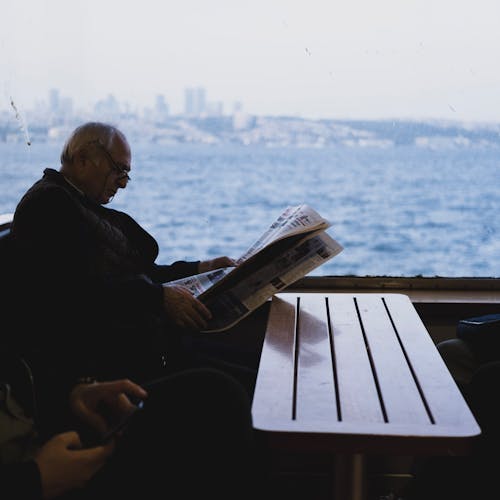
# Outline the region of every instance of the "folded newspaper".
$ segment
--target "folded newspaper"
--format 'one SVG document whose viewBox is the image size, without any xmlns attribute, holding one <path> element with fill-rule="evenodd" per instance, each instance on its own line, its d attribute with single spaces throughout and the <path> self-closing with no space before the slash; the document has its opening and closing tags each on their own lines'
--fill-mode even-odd
<svg viewBox="0 0 500 500">
<path fill-rule="evenodd" d="M 235 267 L 222 268 L 170 282 L 186 286 L 191 292 L 209 308 L 212 313 L 212 318 L 204 332 L 219 332 L 230 328 L 262 304 L 270 297 L 305 275 L 342 251 L 343 247 L 324 231 L 332 224 L 307 205 L 303 204 L 293 207 L 289 207 L 274 221 L 266 232 L 237 260 Z"/>
</svg>

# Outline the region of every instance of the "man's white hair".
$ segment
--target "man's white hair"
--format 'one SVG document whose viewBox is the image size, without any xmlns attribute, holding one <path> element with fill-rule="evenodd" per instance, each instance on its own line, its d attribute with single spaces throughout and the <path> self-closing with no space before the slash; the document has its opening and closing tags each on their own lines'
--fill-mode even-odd
<svg viewBox="0 0 500 500">
<path fill-rule="evenodd" d="M 109 124 L 98 122 L 88 122 L 76 128 L 66 141 L 61 154 L 61 165 L 71 164 L 77 152 L 84 148 L 88 144 L 97 141 L 108 150 L 111 146 L 116 136 L 126 142 L 125 135 L 114 126 Z"/>
</svg>

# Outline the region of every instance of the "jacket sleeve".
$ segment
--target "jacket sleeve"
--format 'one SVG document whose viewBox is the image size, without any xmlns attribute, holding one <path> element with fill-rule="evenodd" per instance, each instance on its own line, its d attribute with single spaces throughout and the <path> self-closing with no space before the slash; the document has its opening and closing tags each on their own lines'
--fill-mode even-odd
<svg viewBox="0 0 500 500">
<path fill-rule="evenodd" d="M 13 499 L 17 498 L 25 500 L 40 500 L 42 496 L 41 480 L 39 470 L 35 460 L 26 462 L 4 465 L 0 465 L 0 484 L 1 498 L 9 499 Z"/>
<path fill-rule="evenodd" d="M 163 283 L 179 279 L 198 274 L 198 269 L 199 261 L 190 262 L 182 261 L 177 261 L 170 265 L 160 265 L 154 264 L 149 273 L 154 283 Z"/>
</svg>

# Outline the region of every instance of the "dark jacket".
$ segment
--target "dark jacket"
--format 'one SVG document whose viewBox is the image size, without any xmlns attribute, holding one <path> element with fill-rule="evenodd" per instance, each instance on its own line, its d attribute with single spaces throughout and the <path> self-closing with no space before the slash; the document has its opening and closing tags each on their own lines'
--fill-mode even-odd
<svg viewBox="0 0 500 500">
<path fill-rule="evenodd" d="M 42 420 L 46 405 L 55 404 L 52 397 L 56 393 L 65 394 L 78 377 L 89 375 L 107 379 L 126 377 L 139 381 L 152 377 L 166 355 L 167 361 L 175 356 L 178 340 L 175 330 L 163 312 L 161 283 L 196 274 L 198 262 L 176 262 L 169 266 L 156 264 L 158 242 L 127 214 L 96 204 L 67 182 L 62 174 L 52 169 L 45 169 L 43 178 L 30 188 L 16 208 L 12 228 L 12 240 L 16 262 L 15 319 L 17 344 L 16 349 L 31 365 L 42 401 L 39 405 Z M 51 394 L 43 401 L 46 386 Z"/>
<path fill-rule="evenodd" d="M 9 499 L 38 500 L 42 498 L 42 494 L 40 474 L 38 467 L 34 460 L 29 461 L 4 465 L 0 465 L 0 482 L 2 493 L 2 498 Z"/>
<path fill-rule="evenodd" d="M 0 430 L 0 498 L 10 499 L 37 500 L 42 498 L 41 481 L 39 469 L 32 457 L 32 452 L 37 446 L 37 437 L 35 429 L 35 405 L 31 375 L 29 368 L 24 361 L 13 356 L 0 341 L 0 419 L 2 423 Z"/>
</svg>

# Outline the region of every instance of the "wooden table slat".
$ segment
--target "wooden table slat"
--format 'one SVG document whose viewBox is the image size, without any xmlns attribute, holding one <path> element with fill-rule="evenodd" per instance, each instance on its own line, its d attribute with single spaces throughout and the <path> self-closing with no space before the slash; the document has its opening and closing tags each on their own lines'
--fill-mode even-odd
<svg viewBox="0 0 500 500">
<path fill-rule="evenodd" d="M 331 355 L 329 328 L 325 301 L 318 301 L 309 295 L 300 295 L 299 300 L 299 305 L 298 341 L 299 351 L 297 369 L 297 390 L 296 394 L 297 420 L 306 419 L 324 419 L 334 421 L 338 420 L 337 407 L 337 401 Z"/>
<path fill-rule="evenodd" d="M 346 422 L 376 422 L 380 423 L 384 421 L 376 386 L 373 379 L 372 370 L 359 323 L 354 301 L 351 296 L 343 295 L 327 295 L 331 324 L 339 394 L 341 411 L 341 421 Z"/>
<path fill-rule="evenodd" d="M 402 354 L 402 350 L 395 331 L 380 296 L 367 294 L 357 296 L 356 300 L 373 361 L 388 421 L 394 423 L 430 424 L 430 420 L 407 361 Z"/>
<path fill-rule="evenodd" d="M 273 303 L 273 310 L 269 317 L 267 330 L 272 331 L 274 335 L 267 335 L 264 342 L 255 392 L 259 394 L 259 398 L 254 398 L 253 405 L 253 412 L 257 415 L 266 415 L 266 419 L 275 419 L 287 421 L 292 418 L 294 379 L 294 346 L 296 307 L 297 300 L 295 296 L 281 298 L 274 298 Z"/>
<path fill-rule="evenodd" d="M 426 401 L 437 425 L 450 425 L 462 426 L 466 430 L 476 426 L 473 416 L 464 405 L 463 398 L 458 388 L 450 375 L 448 370 L 437 349 L 433 349 L 434 343 L 414 308 L 408 307 L 409 298 L 403 295 L 394 294 L 385 298 L 392 317 L 411 362 L 413 370 L 425 396 Z"/>
</svg>

